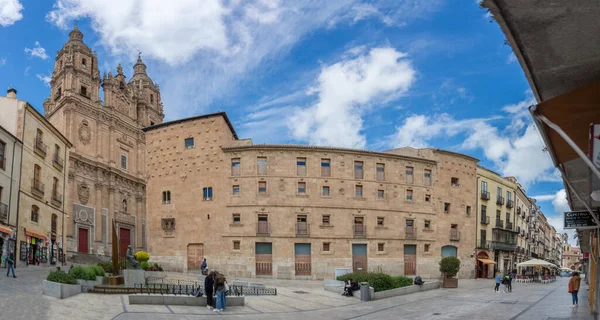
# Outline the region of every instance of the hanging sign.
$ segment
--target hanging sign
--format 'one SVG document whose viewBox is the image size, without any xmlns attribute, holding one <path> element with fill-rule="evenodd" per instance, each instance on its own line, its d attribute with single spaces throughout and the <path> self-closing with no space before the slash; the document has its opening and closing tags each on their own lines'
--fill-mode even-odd
<svg viewBox="0 0 600 320">
<path fill-rule="evenodd" d="M 564 229 L 594 229 L 598 227 L 594 221 L 593 217 L 591 216 L 590 212 L 586 211 L 575 211 L 571 212 L 564 212 Z"/>
</svg>

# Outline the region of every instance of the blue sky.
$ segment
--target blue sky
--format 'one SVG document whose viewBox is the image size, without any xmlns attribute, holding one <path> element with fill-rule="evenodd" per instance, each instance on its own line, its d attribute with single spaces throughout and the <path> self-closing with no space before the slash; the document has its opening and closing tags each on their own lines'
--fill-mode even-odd
<svg viewBox="0 0 600 320">
<path fill-rule="evenodd" d="M 557 228 L 563 228 L 559 212 L 567 210 L 563 187 L 526 109 L 535 102 L 521 68 L 498 26 L 475 1 L 338 0 L 325 2 L 308 0 L 284 1 L 271 0 L 177 1 L 166 6 L 159 0 L 122 1 L 110 0 L 0 0 L 0 87 L 6 88 L 11 84 L 18 89 L 19 98 L 29 101 L 41 111 L 44 99 L 49 95 L 48 83 L 56 53 L 68 39 L 68 33 L 76 22 L 83 33 L 86 44 L 98 52 L 101 72 L 115 70 L 118 63 L 122 63 L 126 74 L 131 75 L 138 52 L 142 52 L 150 77 L 160 85 L 167 120 L 216 111 L 227 111 L 240 137 L 253 139 L 254 143 L 303 143 L 384 150 L 402 146 L 436 147 L 468 154 L 481 159 L 481 164 L 507 176 L 516 176 L 531 196 L 539 196 L 543 211 Z"/>
</svg>

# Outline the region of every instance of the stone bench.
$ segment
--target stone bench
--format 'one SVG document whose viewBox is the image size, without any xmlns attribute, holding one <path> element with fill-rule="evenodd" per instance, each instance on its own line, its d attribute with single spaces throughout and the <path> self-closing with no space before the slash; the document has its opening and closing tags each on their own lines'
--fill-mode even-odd
<svg viewBox="0 0 600 320">
<path fill-rule="evenodd" d="M 134 304 L 157 305 L 172 305 L 195 306 L 207 306 L 206 296 L 201 297 L 174 295 L 142 294 L 134 294 L 129 296 L 129 304 L 134 305 Z M 235 296 L 228 296 L 226 299 L 226 306 L 244 306 L 245 302 L 245 298 L 243 296 L 239 297 Z"/>
</svg>

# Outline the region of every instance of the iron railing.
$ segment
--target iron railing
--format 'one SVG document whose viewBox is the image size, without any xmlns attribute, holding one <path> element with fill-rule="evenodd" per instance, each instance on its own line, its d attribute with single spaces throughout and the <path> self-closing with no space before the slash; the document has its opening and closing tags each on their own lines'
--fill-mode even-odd
<svg viewBox="0 0 600 320">
<path fill-rule="evenodd" d="M 144 294 L 155 294 L 190 295 L 196 295 L 199 289 L 203 295 L 206 295 L 203 283 L 198 281 L 178 279 L 157 278 L 150 280 L 150 276 L 146 281 L 154 283 L 142 284 L 134 284 L 135 293 Z M 277 295 L 277 288 L 259 287 L 252 287 L 246 286 L 230 285 L 229 289 L 226 293 L 227 296 L 250 296 L 273 295 Z"/>
<path fill-rule="evenodd" d="M 481 218 L 481 224 L 483 224 L 488 225 L 490 222 L 490 217 L 486 215 L 482 215 Z"/>
<path fill-rule="evenodd" d="M 8 219 L 8 205 L 4 204 L 5 203 L 0 203 L 0 219 Z"/>
<path fill-rule="evenodd" d="M 36 137 L 34 141 L 34 145 L 35 151 L 37 151 L 41 156 L 45 157 L 47 152 L 47 147 L 43 142 L 42 140 L 37 137 Z"/>
<path fill-rule="evenodd" d="M 450 233 L 450 240 L 453 241 L 459 241 L 460 239 L 460 232 L 457 230 L 451 230 Z"/>
<path fill-rule="evenodd" d="M 34 178 L 33 180 L 32 178 L 32 193 L 35 193 L 39 195 L 43 196 L 45 192 L 44 189 L 44 184 L 39 180 Z"/>
<path fill-rule="evenodd" d="M 257 235 L 261 235 L 265 236 L 266 235 L 270 235 L 270 226 L 268 222 L 264 221 L 258 221 L 257 228 Z"/>
<path fill-rule="evenodd" d="M 407 226 L 405 232 L 405 237 L 406 239 L 410 239 L 412 240 L 416 239 L 417 235 L 416 234 L 416 228 L 413 226 Z"/>
<path fill-rule="evenodd" d="M 504 203 L 504 199 L 505 201 L 504 197 L 502 197 L 498 196 L 497 199 L 496 203 L 500 205 L 503 205 Z"/>
<path fill-rule="evenodd" d="M 488 246 L 487 241 L 484 239 L 480 239 L 479 248 L 487 248 Z"/>
<path fill-rule="evenodd" d="M 481 192 L 481 199 L 485 200 L 489 200 L 490 198 L 490 193 L 488 192 Z"/>
<path fill-rule="evenodd" d="M 307 222 L 297 222 L 296 227 L 296 236 L 304 237 L 309 236 L 310 232 L 309 231 L 309 226 Z"/>
<path fill-rule="evenodd" d="M 366 226 L 363 224 L 354 224 L 354 237 L 357 238 L 364 238 L 366 235 Z"/>
<path fill-rule="evenodd" d="M 496 228 L 503 228 L 504 226 L 504 221 L 499 219 L 496 219 Z"/>
<path fill-rule="evenodd" d="M 506 229 L 511 230 L 513 230 L 513 223 L 509 221 L 506 221 Z"/>
<path fill-rule="evenodd" d="M 54 153 L 53 158 L 53 164 L 60 170 L 62 170 L 64 165 L 64 161 L 60 156 L 58 153 Z"/>
<path fill-rule="evenodd" d="M 60 206 L 61 205 L 63 200 L 62 199 L 62 194 L 55 190 L 52 193 L 52 198 L 51 196 L 52 203 Z"/>
<path fill-rule="evenodd" d="M 507 208 L 513 208 L 514 204 L 512 200 L 508 199 L 510 200 L 507 200 L 506 204 Z"/>
</svg>

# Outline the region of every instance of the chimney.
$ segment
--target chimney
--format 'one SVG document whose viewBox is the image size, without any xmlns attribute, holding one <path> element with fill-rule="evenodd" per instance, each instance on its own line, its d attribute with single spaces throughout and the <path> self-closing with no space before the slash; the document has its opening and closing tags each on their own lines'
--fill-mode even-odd
<svg viewBox="0 0 600 320">
<path fill-rule="evenodd" d="M 11 86 L 10 85 L 7 91 L 7 95 L 6 96 L 7 98 L 16 99 L 17 95 L 17 90 Z"/>
</svg>

